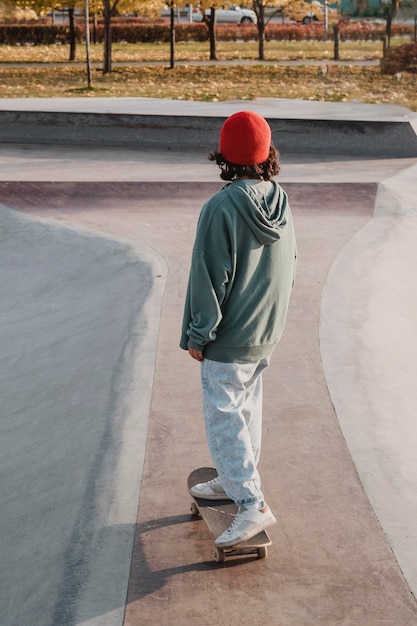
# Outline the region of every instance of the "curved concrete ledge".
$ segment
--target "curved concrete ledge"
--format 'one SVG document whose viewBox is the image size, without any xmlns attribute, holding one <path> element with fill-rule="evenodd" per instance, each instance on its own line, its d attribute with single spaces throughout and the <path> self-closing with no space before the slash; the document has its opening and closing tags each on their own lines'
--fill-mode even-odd
<svg viewBox="0 0 417 626">
<path fill-rule="evenodd" d="M 364 156 L 375 158 L 390 157 L 396 158 L 417 156 L 416 114 L 403 107 L 380 105 L 356 105 L 352 103 L 318 103 L 265 99 L 252 102 L 208 103 L 132 98 L 123 99 L 116 105 L 108 103 L 110 99 L 75 98 L 50 100 L 32 99 L 27 101 L 6 99 L 0 103 L 0 143 L 41 143 L 75 145 L 131 146 L 142 149 L 179 149 L 212 148 L 217 142 L 220 128 L 225 118 L 232 113 L 243 108 L 253 109 L 265 116 L 271 124 L 274 139 L 282 151 L 298 154 L 330 154 Z"/>
<path fill-rule="evenodd" d="M 5 624 L 79 624 L 97 613 L 97 607 L 110 615 L 108 623 L 122 623 L 146 441 L 161 302 L 166 267 L 160 256 L 145 246 L 135 248 L 130 240 L 98 235 L 87 230 L 27 217 L 0 206 L 1 241 L 0 314 L 0 371 L 2 383 L 1 457 L 0 470 L 7 478 L 0 487 L 1 499 L 0 534 L 2 538 L 2 567 L 0 571 L 1 621 Z"/>
<path fill-rule="evenodd" d="M 415 373 L 417 369 L 417 326 L 416 322 L 417 290 L 415 271 L 417 264 L 417 166 L 413 166 L 399 175 L 385 181 L 378 186 L 374 217 L 340 252 L 328 277 L 322 297 L 320 335 L 322 355 L 327 384 L 346 442 L 365 490 L 413 593 L 417 596 L 417 459 L 415 448 L 417 437 L 417 396 L 415 392 Z"/>
</svg>

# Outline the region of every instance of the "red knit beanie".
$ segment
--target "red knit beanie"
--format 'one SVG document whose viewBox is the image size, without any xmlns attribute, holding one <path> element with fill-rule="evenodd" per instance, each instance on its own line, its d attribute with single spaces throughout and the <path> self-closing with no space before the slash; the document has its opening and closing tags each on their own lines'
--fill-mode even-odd
<svg viewBox="0 0 417 626">
<path fill-rule="evenodd" d="M 253 165 L 263 163 L 268 159 L 271 143 L 271 131 L 270 127 L 264 118 L 258 114 L 250 111 L 241 111 L 230 116 L 224 123 L 220 132 L 219 149 L 224 159 L 232 163 L 240 165 Z"/>
</svg>

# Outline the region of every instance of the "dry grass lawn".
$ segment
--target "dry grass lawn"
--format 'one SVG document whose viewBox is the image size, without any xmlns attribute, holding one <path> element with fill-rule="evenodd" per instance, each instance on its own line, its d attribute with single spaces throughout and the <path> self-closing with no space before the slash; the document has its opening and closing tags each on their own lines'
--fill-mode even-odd
<svg viewBox="0 0 417 626">
<path fill-rule="evenodd" d="M 273 41 L 265 43 L 265 57 L 271 61 L 280 61 L 298 59 L 311 59 L 328 60 L 333 58 L 333 45 L 331 41 L 326 42 L 310 41 Z M 58 62 L 68 62 L 69 47 L 63 45 L 41 46 L 10 46 L 0 45 L 0 62 L 22 63 L 27 62 L 39 62 L 43 63 Z M 169 59 L 169 44 L 165 43 L 149 44 L 129 44 L 113 43 L 112 52 L 113 61 L 128 62 L 157 62 L 166 63 Z M 340 43 L 340 56 L 342 60 L 351 61 L 369 59 L 380 59 L 382 55 L 382 42 L 361 41 Z M 257 60 L 258 52 L 258 44 L 254 42 L 231 42 L 217 41 L 217 52 L 219 60 L 233 59 Z M 179 61 L 192 61 L 207 60 L 209 56 L 209 42 L 177 42 L 175 48 L 175 58 Z M 96 44 L 91 46 L 91 56 L 93 61 L 101 63 L 103 56 L 103 45 Z M 82 62 L 86 56 L 83 45 L 77 45 L 77 60 Z M 398 45 L 408 40 L 398 39 Z"/>
<path fill-rule="evenodd" d="M 78 47 L 78 64 L 67 64 L 68 49 L 62 46 L 12 48 L 0 45 L 0 92 L 3 97 L 33 97 L 116 96 L 153 97 L 207 101 L 217 101 L 233 99 L 250 100 L 261 97 L 290 98 L 329 101 L 358 101 L 370 103 L 386 103 L 403 105 L 417 112 L 417 75 L 405 73 L 394 77 L 381 74 L 379 67 L 343 66 L 328 66 L 325 61 L 332 58 L 332 44 L 314 42 L 270 42 L 266 48 L 266 58 L 273 62 L 266 65 L 193 65 L 193 61 L 207 60 L 209 44 L 176 44 L 176 61 L 190 61 L 186 66 L 179 65 L 169 70 L 169 50 L 167 45 L 114 45 L 113 61 L 127 63 L 122 67 L 114 67 L 112 74 L 104 76 L 101 71 L 102 46 L 93 46 L 93 61 L 97 63 L 93 70 L 93 88 L 88 91 L 83 46 Z M 341 44 L 341 59 L 346 60 L 370 59 L 381 58 L 380 42 L 352 42 Z M 218 42 L 219 59 L 256 59 L 256 44 L 245 44 Z M 314 59 L 322 61 L 321 65 L 282 66 L 279 61 L 292 59 Z M 139 62 L 152 62 L 156 65 L 131 65 Z"/>
</svg>

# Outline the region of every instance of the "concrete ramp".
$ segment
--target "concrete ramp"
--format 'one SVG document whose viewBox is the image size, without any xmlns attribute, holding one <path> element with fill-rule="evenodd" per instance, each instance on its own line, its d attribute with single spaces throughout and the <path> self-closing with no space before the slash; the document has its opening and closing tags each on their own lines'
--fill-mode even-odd
<svg viewBox="0 0 417 626">
<path fill-rule="evenodd" d="M 327 384 L 347 444 L 365 490 L 413 593 L 417 594 L 417 504 L 415 495 L 417 491 L 417 458 L 416 454 L 417 428 L 417 397 L 415 392 L 417 363 L 417 327 L 416 322 L 417 300 L 417 283 L 415 277 L 417 262 L 417 199 L 416 194 L 417 166 L 413 166 L 402 173 L 381 183 L 377 191 L 374 217 L 340 252 L 330 272 L 323 294 L 321 316 L 321 349 Z"/>
<path fill-rule="evenodd" d="M 2 543 L 0 577 L 0 622 L 6 626 L 64 626 L 94 618 L 96 606 L 107 606 L 108 624 L 122 621 L 134 532 L 154 363 L 158 315 L 151 314 L 151 307 L 159 302 L 163 286 L 164 262 L 142 244 L 140 254 L 129 243 L 23 216 L 0 205 L 0 378 L 2 382 L 0 432 L 0 473 L 8 479 L 0 481 L 0 535 Z"/>
<path fill-rule="evenodd" d="M 364 105 L 360 103 L 328 103 L 265 98 L 248 103 L 238 101 L 211 103 L 139 98 L 98 98 L 40 99 L 3 99 L 0 103 L 0 142 L 15 143 L 116 146 L 137 149 L 181 150 L 212 149 L 217 143 L 220 129 L 227 116 L 246 107 L 256 111 L 267 118 L 271 126 L 275 143 L 283 153 L 352 155 L 371 158 L 404 158 L 417 156 L 416 114 L 404 107 L 392 105 Z"/>
</svg>

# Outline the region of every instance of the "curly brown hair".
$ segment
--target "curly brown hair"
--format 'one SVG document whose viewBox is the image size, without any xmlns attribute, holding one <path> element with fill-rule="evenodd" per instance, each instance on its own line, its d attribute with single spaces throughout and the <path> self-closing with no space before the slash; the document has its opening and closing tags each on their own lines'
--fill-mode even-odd
<svg viewBox="0 0 417 626">
<path fill-rule="evenodd" d="M 267 160 L 261 164 L 251 165 L 239 165 L 227 161 L 217 149 L 212 153 L 209 154 L 208 159 L 211 161 L 215 161 L 221 170 L 220 176 L 223 180 L 230 181 L 240 178 L 262 179 L 268 181 L 280 172 L 279 152 L 272 142 L 271 143 L 269 155 Z"/>
</svg>

